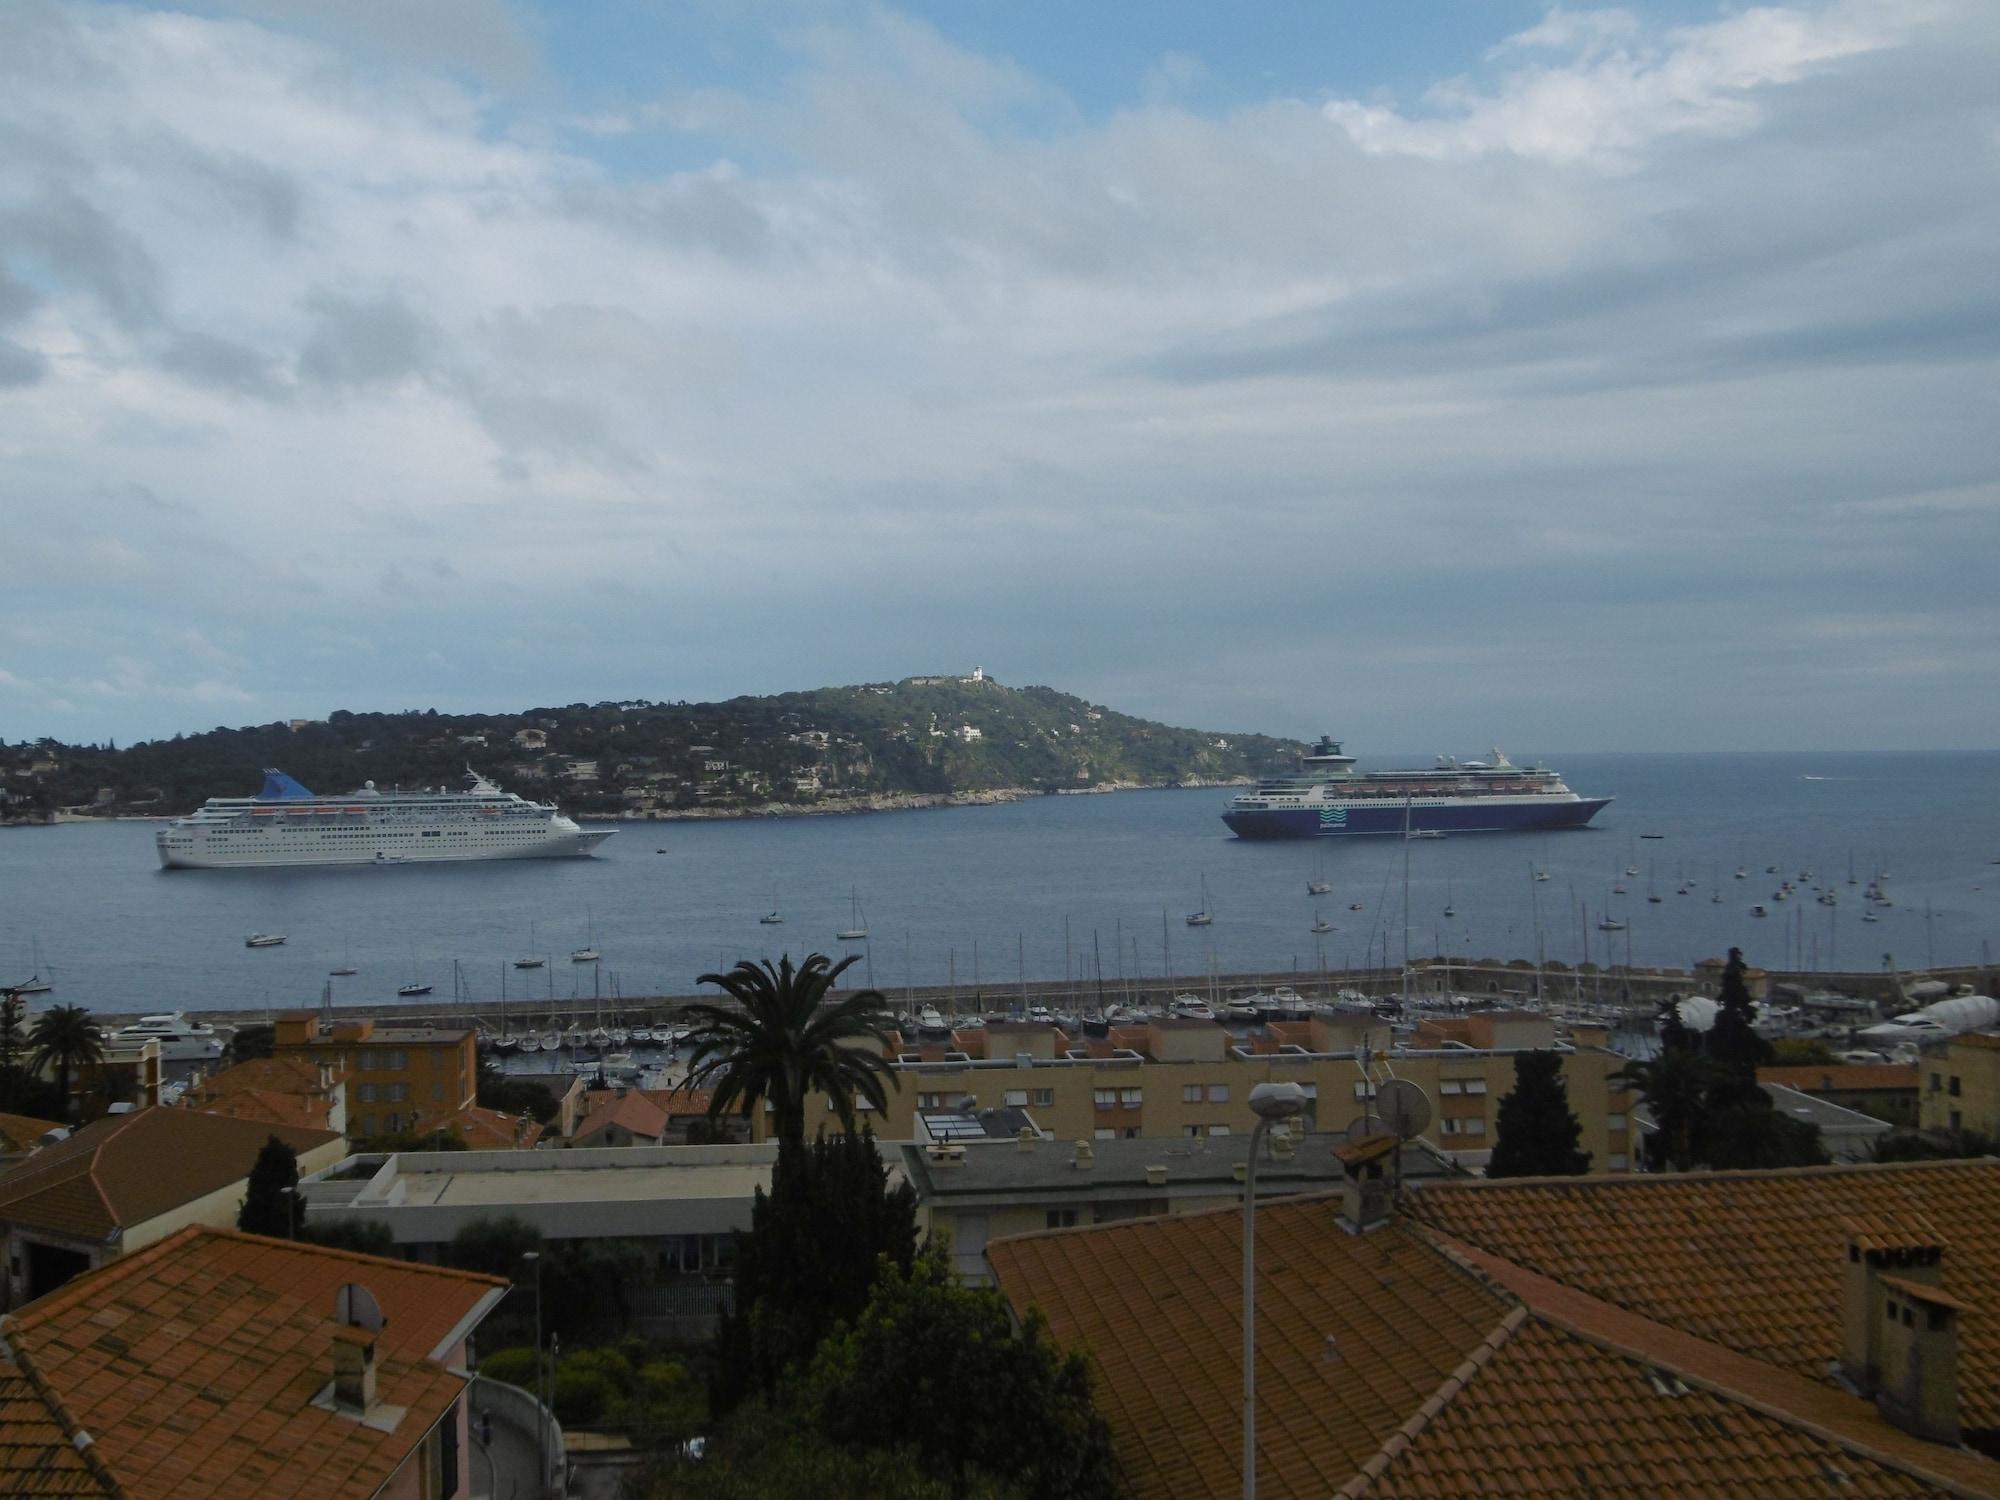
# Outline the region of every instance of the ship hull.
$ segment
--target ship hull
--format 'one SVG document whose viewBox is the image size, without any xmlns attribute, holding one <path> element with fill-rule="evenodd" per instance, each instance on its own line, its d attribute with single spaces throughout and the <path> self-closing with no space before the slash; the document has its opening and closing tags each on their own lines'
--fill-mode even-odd
<svg viewBox="0 0 2000 1500">
<path fill-rule="evenodd" d="M 1456 834 L 1558 830 L 1584 827 L 1612 799 L 1563 797 L 1523 799 L 1475 797 L 1412 802 L 1351 799 L 1336 804 L 1261 808 L 1231 808 L 1221 816 L 1236 836 L 1247 839 L 1286 839 L 1400 834 L 1405 831 Z"/>
<path fill-rule="evenodd" d="M 428 846 L 422 836 L 404 832 L 356 842 L 350 848 L 277 847 L 246 851 L 208 849 L 201 840 L 169 848 L 163 838 L 158 851 L 163 869 L 345 867 L 404 864 L 587 857 L 616 830 L 580 830 L 576 832 L 553 832 L 488 848 L 471 849 Z"/>
</svg>

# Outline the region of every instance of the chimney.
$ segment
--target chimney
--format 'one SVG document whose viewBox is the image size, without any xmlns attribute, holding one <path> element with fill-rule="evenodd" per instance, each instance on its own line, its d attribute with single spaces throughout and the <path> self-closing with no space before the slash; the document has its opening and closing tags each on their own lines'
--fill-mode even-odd
<svg viewBox="0 0 2000 1500">
<path fill-rule="evenodd" d="M 1272 1128 L 1268 1134 L 1269 1148 L 1272 1159 L 1280 1161 L 1291 1161 L 1295 1154 L 1291 1131 L 1287 1124 L 1281 1123 Z"/>
<path fill-rule="evenodd" d="M 1392 1155 L 1398 1148 L 1397 1137 L 1384 1133 L 1341 1142 L 1332 1149 L 1343 1170 L 1343 1182 L 1340 1227 L 1351 1233 L 1364 1233 L 1389 1223 L 1393 1205 L 1392 1193 L 1383 1173 Z"/>
<path fill-rule="evenodd" d="M 1926 1440 L 1956 1445 L 1959 1440 L 1957 1360 L 1959 1316 L 1970 1307 L 1941 1288 L 1942 1238 L 1928 1222 L 1915 1215 L 1898 1220 L 1844 1221 L 1845 1241 L 1842 1371 L 1862 1393 L 1872 1397 L 1885 1420 Z"/>
<path fill-rule="evenodd" d="M 1074 1166 L 1080 1170 L 1086 1170 L 1092 1167 L 1094 1160 L 1094 1152 L 1091 1142 L 1087 1139 L 1078 1139 L 1074 1144 Z"/>
<path fill-rule="evenodd" d="M 1166 1185 L 1168 1177 L 1168 1167 L 1164 1164 L 1152 1164 L 1147 1166 L 1146 1171 L 1148 1185 L 1154 1187 L 1161 1187 Z"/>
<path fill-rule="evenodd" d="M 365 1414 L 376 1402 L 375 1330 L 344 1324 L 333 1330 L 333 1395 L 336 1409 L 358 1415 Z"/>
<path fill-rule="evenodd" d="M 1016 1131 L 1017 1145 L 1017 1151 L 1023 1153 L 1033 1153 L 1036 1147 L 1037 1136 L 1035 1130 L 1029 1126 L 1022 1126 Z"/>
</svg>

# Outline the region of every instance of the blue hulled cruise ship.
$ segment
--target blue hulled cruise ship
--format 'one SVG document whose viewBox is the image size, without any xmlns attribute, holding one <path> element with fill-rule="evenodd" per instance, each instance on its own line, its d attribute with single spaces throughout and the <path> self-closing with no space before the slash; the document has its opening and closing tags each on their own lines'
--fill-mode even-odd
<svg viewBox="0 0 2000 1500">
<path fill-rule="evenodd" d="M 1496 749 L 1492 761 L 1463 761 L 1441 756 L 1435 768 L 1359 772 L 1339 742 L 1323 737 L 1310 753 L 1300 756 L 1297 775 L 1260 780 L 1254 789 L 1232 799 L 1222 819 L 1242 838 L 1302 838 L 1366 834 L 1440 834 L 1584 827 L 1611 798 L 1585 798 L 1570 790 L 1555 771 L 1540 767 L 1517 767 Z"/>
</svg>

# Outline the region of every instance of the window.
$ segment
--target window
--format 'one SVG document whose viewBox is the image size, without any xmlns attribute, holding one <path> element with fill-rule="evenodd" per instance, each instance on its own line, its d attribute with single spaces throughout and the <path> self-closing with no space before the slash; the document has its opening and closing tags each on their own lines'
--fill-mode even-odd
<svg viewBox="0 0 2000 1500">
<path fill-rule="evenodd" d="M 1228 1084 L 1210 1084 L 1208 1091 L 1208 1100 L 1212 1103 L 1228 1103 L 1230 1095 L 1230 1090 Z"/>
<path fill-rule="evenodd" d="M 1094 1089 L 1093 1094 L 1093 1102 L 1095 1107 L 1099 1109 L 1107 1109 L 1116 1107 L 1117 1101 L 1117 1091 L 1113 1089 Z"/>
<path fill-rule="evenodd" d="M 1486 1122 L 1483 1118 L 1473 1117 L 1463 1121 L 1463 1133 L 1470 1136 L 1483 1136 L 1486 1132 Z"/>
<path fill-rule="evenodd" d="M 1962 1130 L 1962 1115 L 1960 1111 L 1952 1110 L 1949 1114 L 1949 1129 L 1955 1132 Z"/>
<path fill-rule="evenodd" d="M 1033 1092 L 1033 1102 L 1036 1107 L 1052 1107 L 1054 1103 L 1054 1088 L 1036 1088 Z"/>
<path fill-rule="evenodd" d="M 1116 1138 L 1117 1133 L 1114 1129 L 1107 1127 L 1096 1127 L 1093 1133 L 1095 1139 L 1106 1140 Z"/>
<path fill-rule="evenodd" d="M 431 1097 L 433 1101 L 442 1101 L 444 1094 L 444 1086 L 442 1082 L 434 1082 L 431 1086 Z"/>
<path fill-rule="evenodd" d="M 1182 1099 L 1184 1103 L 1201 1103 L 1203 1095 L 1203 1087 L 1199 1084 L 1187 1084 L 1182 1087 Z"/>
<path fill-rule="evenodd" d="M 1142 1103 L 1142 1092 L 1140 1088 L 1133 1087 L 1120 1090 L 1120 1102 L 1123 1108 L 1139 1108 Z"/>
<path fill-rule="evenodd" d="M 1942 1075 L 1933 1071 L 1929 1076 L 1929 1091 L 1933 1093 L 1940 1092 L 1942 1087 Z"/>
<path fill-rule="evenodd" d="M 1439 1086 L 1440 1096 L 1454 1096 L 1461 1093 L 1461 1083 L 1457 1080 L 1441 1080 Z"/>
<path fill-rule="evenodd" d="M 1464 1094 L 1485 1096 L 1489 1090 L 1485 1079 L 1471 1079 L 1464 1081 Z"/>
<path fill-rule="evenodd" d="M 1959 1075 L 1951 1075 L 1948 1081 L 1948 1092 L 1951 1097 L 1961 1097 L 1961 1079 Z"/>
<path fill-rule="evenodd" d="M 1047 1228 L 1052 1229 L 1074 1227 L 1077 1222 L 1077 1210 L 1072 1209 L 1047 1210 L 1045 1217 Z"/>
<path fill-rule="evenodd" d="M 1209 1127 L 1208 1134 L 1212 1137 L 1231 1135 L 1231 1127 L 1226 1124 L 1217 1124 Z"/>
<path fill-rule="evenodd" d="M 1006 1090 L 1003 1095 L 1003 1105 L 1011 1107 L 1026 1107 L 1029 1099 L 1028 1091 L 1024 1089 Z"/>
<path fill-rule="evenodd" d="M 920 1092 L 918 1096 L 918 1108 L 929 1110 L 940 1109 L 944 1107 L 944 1095 L 939 1092 Z"/>
<path fill-rule="evenodd" d="M 430 1058 L 430 1066 L 435 1069 L 442 1069 L 448 1065 L 447 1060 L 448 1054 L 444 1048 L 431 1049 Z"/>
<path fill-rule="evenodd" d="M 360 1103 L 374 1103 L 376 1096 L 376 1086 L 372 1083 L 365 1082 L 359 1085 Z"/>
<path fill-rule="evenodd" d="M 409 1096 L 409 1084 L 398 1082 L 388 1086 L 388 1096 L 391 1101 L 401 1102 L 407 1100 Z"/>
<path fill-rule="evenodd" d="M 1366 1100 L 1375 1098 L 1378 1094 L 1378 1088 L 1374 1083 L 1365 1081 L 1357 1081 L 1353 1086 L 1353 1097 L 1357 1100 Z"/>
<path fill-rule="evenodd" d="M 1623 1113 L 1613 1113 L 1606 1116 L 1606 1128 L 1610 1131 L 1622 1131 L 1627 1129 L 1627 1116 Z"/>
</svg>

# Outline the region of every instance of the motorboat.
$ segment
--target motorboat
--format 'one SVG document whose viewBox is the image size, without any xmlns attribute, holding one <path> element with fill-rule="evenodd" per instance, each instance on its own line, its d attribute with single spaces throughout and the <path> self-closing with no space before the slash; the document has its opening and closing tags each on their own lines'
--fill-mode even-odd
<svg viewBox="0 0 2000 1500">
<path fill-rule="evenodd" d="M 177 1012 L 141 1016 L 135 1021 L 108 1034 L 106 1040 L 114 1044 L 138 1044 L 153 1040 L 159 1043 L 159 1054 L 162 1062 L 211 1061 L 221 1058 L 225 1050 L 223 1039 L 212 1026 L 189 1020 L 182 1012 Z"/>
<path fill-rule="evenodd" d="M 285 934 L 253 933 L 245 937 L 245 947 L 250 948 L 262 948 L 283 945 L 288 941 Z"/>
<path fill-rule="evenodd" d="M 427 983 L 412 983 L 397 987 L 396 994 L 402 998 L 411 998 L 431 994 L 435 986 Z"/>
</svg>

